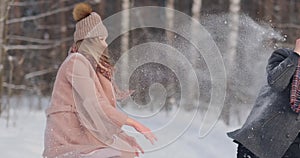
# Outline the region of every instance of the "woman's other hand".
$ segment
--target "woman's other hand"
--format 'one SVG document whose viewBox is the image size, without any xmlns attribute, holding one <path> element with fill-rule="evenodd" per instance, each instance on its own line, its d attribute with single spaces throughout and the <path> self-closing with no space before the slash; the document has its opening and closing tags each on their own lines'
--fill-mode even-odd
<svg viewBox="0 0 300 158">
<path fill-rule="evenodd" d="M 153 134 L 149 128 L 143 125 L 135 120 L 131 118 L 128 118 L 126 121 L 126 125 L 132 126 L 134 128 L 140 133 L 144 135 L 146 139 L 148 139 L 153 145 L 156 140 L 157 142 L 157 139 L 155 135 Z"/>
<path fill-rule="evenodd" d="M 299 56 L 300 54 L 300 39 L 297 39 L 296 42 L 294 52 L 298 54 Z"/>
<path fill-rule="evenodd" d="M 135 153 L 137 157 L 139 157 L 139 153 L 140 151 L 143 155 L 144 154 L 144 150 L 142 148 L 137 142 L 135 138 L 127 135 L 126 134 L 125 139 L 129 144 L 131 146 L 135 149 L 136 152 Z"/>
</svg>

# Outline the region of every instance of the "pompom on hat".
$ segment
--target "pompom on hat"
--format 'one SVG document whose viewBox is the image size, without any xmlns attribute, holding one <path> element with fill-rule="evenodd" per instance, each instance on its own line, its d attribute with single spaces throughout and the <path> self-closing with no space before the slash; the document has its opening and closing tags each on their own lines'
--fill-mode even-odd
<svg viewBox="0 0 300 158">
<path fill-rule="evenodd" d="M 106 27 L 103 24 L 100 15 L 95 12 L 93 12 L 91 6 L 85 3 L 79 3 L 74 7 L 73 12 L 73 19 L 78 22 L 76 24 L 76 29 L 74 33 L 74 42 L 88 38 L 92 38 L 99 37 L 104 40 L 106 39 L 108 35 Z"/>
</svg>

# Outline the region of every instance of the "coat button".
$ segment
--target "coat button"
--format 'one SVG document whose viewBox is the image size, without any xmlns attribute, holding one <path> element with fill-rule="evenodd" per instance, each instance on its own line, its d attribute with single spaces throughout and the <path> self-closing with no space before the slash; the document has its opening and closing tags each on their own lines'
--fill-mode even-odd
<svg viewBox="0 0 300 158">
<path fill-rule="evenodd" d="M 286 138 L 290 138 L 290 134 L 286 134 Z"/>
</svg>

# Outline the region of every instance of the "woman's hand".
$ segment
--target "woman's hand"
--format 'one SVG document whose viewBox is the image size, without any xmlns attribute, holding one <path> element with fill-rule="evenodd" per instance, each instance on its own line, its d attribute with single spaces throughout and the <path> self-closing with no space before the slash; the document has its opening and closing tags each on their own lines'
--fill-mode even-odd
<svg viewBox="0 0 300 158">
<path fill-rule="evenodd" d="M 120 139 L 121 138 L 127 142 L 129 143 L 129 145 L 135 149 L 135 153 L 137 157 L 139 157 L 139 153 L 140 151 L 143 155 L 144 154 L 144 150 L 142 148 L 137 142 L 135 138 L 130 136 L 125 133 L 121 133 L 120 135 Z"/>
<path fill-rule="evenodd" d="M 136 125 L 135 129 L 140 133 L 144 135 L 146 139 L 148 139 L 153 145 L 156 140 L 157 142 L 157 140 L 156 136 L 152 133 L 150 129 L 143 125 L 139 123 L 139 124 Z"/>
<path fill-rule="evenodd" d="M 300 39 L 297 39 L 296 42 L 294 52 L 296 52 L 299 56 L 300 54 Z"/>
<path fill-rule="evenodd" d="M 144 135 L 146 139 L 148 139 L 153 145 L 156 140 L 157 142 L 157 140 L 156 136 L 152 133 L 150 129 L 138 122 L 130 118 L 129 117 L 126 121 L 126 125 L 132 126 L 134 128 L 140 133 Z"/>
</svg>

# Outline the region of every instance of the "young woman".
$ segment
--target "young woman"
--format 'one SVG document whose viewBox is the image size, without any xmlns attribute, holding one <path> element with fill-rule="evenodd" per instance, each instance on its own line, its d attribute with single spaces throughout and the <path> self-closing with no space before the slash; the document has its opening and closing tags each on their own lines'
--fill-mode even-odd
<svg viewBox="0 0 300 158">
<path fill-rule="evenodd" d="M 105 41 L 107 35 L 107 31 L 101 20 L 101 18 L 97 13 L 93 12 L 90 6 L 84 3 L 78 3 L 73 10 L 73 17 L 77 22 L 74 37 L 75 44 L 67 57 L 59 69 L 54 86 L 50 106 L 46 111 L 47 117 L 47 121 L 45 133 L 45 147 L 43 156 L 49 158 L 58 158 L 62 157 L 67 158 L 108 158 L 112 157 L 131 158 L 135 156 L 139 156 L 139 153 L 144 151 L 136 141 L 121 130 L 121 127 L 125 125 L 131 126 L 141 133 L 153 144 L 156 138 L 149 129 L 116 109 L 116 99 L 113 85 L 111 81 L 112 69 L 109 63 L 106 49 L 107 45 Z"/>
<path fill-rule="evenodd" d="M 257 98 L 253 108 L 242 128 L 230 133 L 228 133 L 229 137 L 233 138 L 238 145 L 238 151 L 237 158 L 245 158 L 249 157 L 254 158 L 300 158 L 300 137 L 299 133 L 300 129 L 300 64 L 299 60 L 300 50 L 300 39 L 298 39 L 294 50 L 282 49 L 274 51 L 268 61 L 267 70 L 267 77 L 268 83 L 263 86 Z"/>
</svg>

